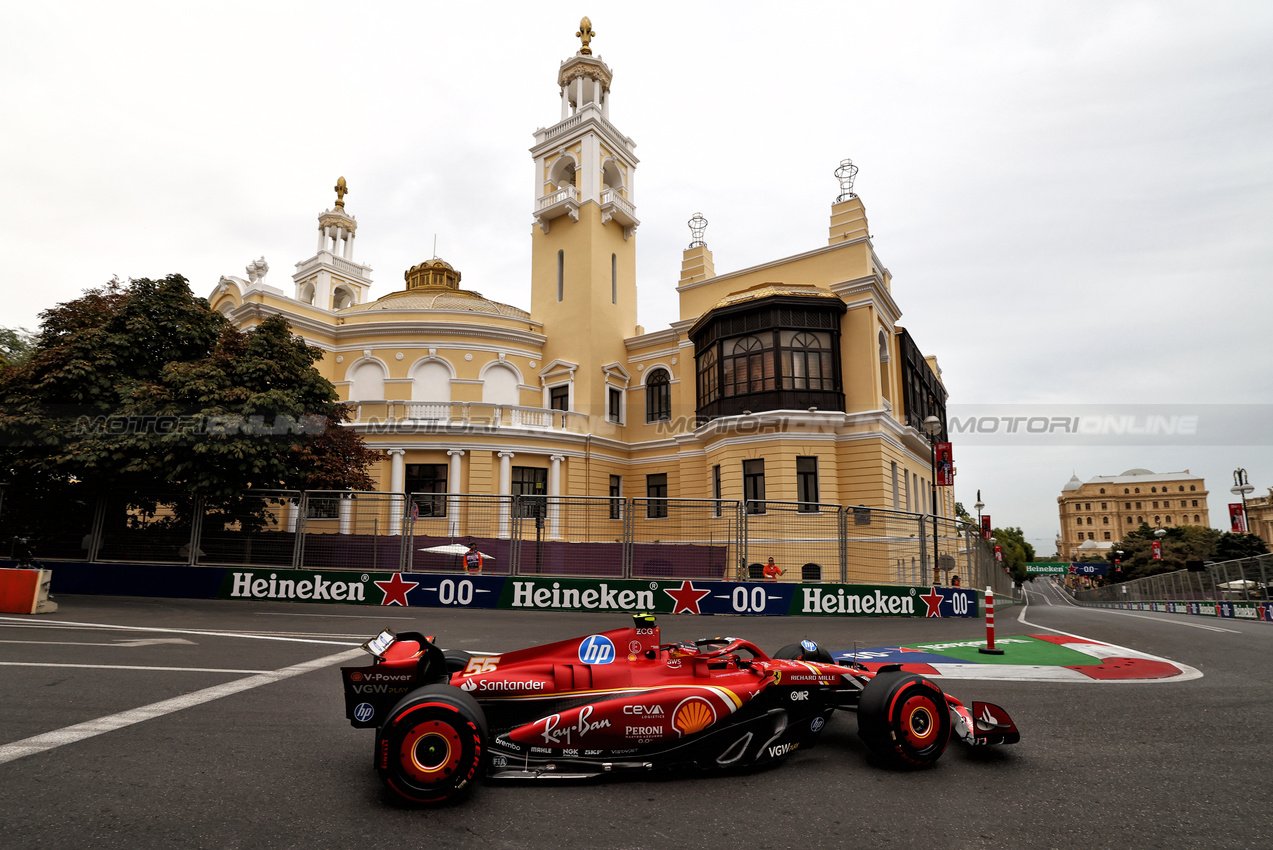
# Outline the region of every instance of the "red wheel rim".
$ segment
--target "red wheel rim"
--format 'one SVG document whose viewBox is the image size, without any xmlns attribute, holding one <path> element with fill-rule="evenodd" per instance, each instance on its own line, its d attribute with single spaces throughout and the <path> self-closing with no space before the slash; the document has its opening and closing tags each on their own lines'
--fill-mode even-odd
<svg viewBox="0 0 1273 850">
<path fill-rule="evenodd" d="M 936 743 L 938 730 L 940 725 L 937 714 L 937 707 L 932 698 L 925 694 L 920 694 L 911 697 L 903 703 L 900 715 L 900 722 L 902 735 L 908 744 L 916 749 L 922 749 Z"/>
<path fill-rule="evenodd" d="M 437 721 L 425 721 L 415 726 L 404 738 L 401 746 L 400 761 L 405 773 L 418 783 L 431 784 L 445 781 L 460 763 L 462 752 L 461 739 L 456 729 L 449 724 Z"/>
</svg>

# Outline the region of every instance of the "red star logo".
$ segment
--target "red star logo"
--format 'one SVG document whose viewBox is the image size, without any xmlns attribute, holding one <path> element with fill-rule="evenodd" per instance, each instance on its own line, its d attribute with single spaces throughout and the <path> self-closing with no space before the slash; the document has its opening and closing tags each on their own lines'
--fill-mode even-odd
<svg viewBox="0 0 1273 850">
<path fill-rule="evenodd" d="M 396 604 L 404 607 L 408 607 L 407 596 L 408 592 L 418 586 L 419 582 L 410 582 L 403 580 L 401 574 L 394 574 L 389 581 L 378 581 L 374 582 L 384 594 L 382 605 L 391 605 Z"/>
<path fill-rule="evenodd" d="M 941 617 L 940 606 L 944 598 L 933 586 L 929 594 L 920 596 L 927 606 L 927 612 L 926 617 Z"/>
<path fill-rule="evenodd" d="M 1263 620 L 1268 619 L 1269 607 L 1261 603 L 1256 606 L 1258 620 Z"/>
<path fill-rule="evenodd" d="M 673 598 L 675 603 L 672 613 L 674 614 L 683 612 L 693 614 L 700 614 L 699 601 L 710 594 L 710 590 L 697 590 L 690 580 L 684 580 L 679 590 L 662 589 L 664 592 Z"/>
</svg>

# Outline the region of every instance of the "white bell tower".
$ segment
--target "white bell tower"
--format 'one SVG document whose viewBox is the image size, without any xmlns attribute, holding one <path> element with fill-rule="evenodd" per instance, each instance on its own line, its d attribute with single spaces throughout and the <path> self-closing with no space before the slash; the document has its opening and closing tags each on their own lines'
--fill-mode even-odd
<svg viewBox="0 0 1273 850">
<path fill-rule="evenodd" d="M 318 224 L 319 235 L 316 255 L 297 264 L 297 271 L 293 276 L 296 299 L 319 308 L 332 311 L 365 302 L 372 282 L 370 277 L 371 267 L 353 261 L 355 234 L 358 222 L 344 210 L 344 196 L 349 192 L 344 176 L 338 179 L 335 189 L 337 199 L 334 207 L 320 214 Z"/>
</svg>

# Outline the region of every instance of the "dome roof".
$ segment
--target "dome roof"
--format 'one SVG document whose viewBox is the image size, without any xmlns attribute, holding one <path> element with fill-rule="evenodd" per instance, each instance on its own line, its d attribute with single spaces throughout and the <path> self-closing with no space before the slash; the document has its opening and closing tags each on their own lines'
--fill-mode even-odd
<svg viewBox="0 0 1273 850">
<path fill-rule="evenodd" d="M 478 314 L 496 315 L 520 319 L 528 319 L 530 314 L 518 308 L 486 299 L 476 292 L 455 289 L 423 288 L 421 289 L 395 292 L 369 303 L 353 305 L 337 312 L 345 314 L 392 310 L 431 310 L 451 312 L 468 312 Z"/>
<path fill-rule="evenodd" d="M 461 274 L 450 264 L 437 256 L 411 267 L 405 272 L 406 290 L 395 292 L 368 303 L 353 305 L 337 312 L 346 314 L 371 312 L 381 310 L 430 310 L 495 315 L 527 320 L 530 314 L 524 310 L 484 298 L 480 293 L 459 288 Z"/>
<path fill-rule="evenodd" d="M 1063 488 L 1063 491 L 1077 490 L 1083 485 L 1075 473 Z"/>
<path fill-rule="evenodd" d="M 1153 475 L 1154 473 L 1150 470 L 1143 468 L 1134 468 L 1123 472 L 1120 477 L 1146 475 Z"/>
<path fill-rule="evenodd" d="M 793 296 L 826 299 L 840 301 L 839 297 L 833 293 L 808 284 L 791 284 L 772 282 L 766 282 L 728 295 L 713 305 L 708 312 L 724 307 L 776 296 Z"/>
</svg>

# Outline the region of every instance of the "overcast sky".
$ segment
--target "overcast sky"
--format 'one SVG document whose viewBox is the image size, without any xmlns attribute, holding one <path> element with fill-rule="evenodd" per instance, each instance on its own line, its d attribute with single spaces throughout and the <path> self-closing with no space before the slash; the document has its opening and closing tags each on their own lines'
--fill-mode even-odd
<svg viewBox="0 0 1273 850">
<path fill-rule="evenodd" d="M 373 266 L 373 298 L 403 288 L 403 270 L 437 253 L 461 270 L 465 288 L 528 309 L 533 131 L 559 120 L 558 63 L 576 51 L 579 16 L 592 17 L 595 49 L 614 71 L 610 119 L 637 143 L 639 321 L 653 331 L 677 318 L 674 292 L 691 215 L 701 210 L 718 272 L 736 269 L 824 245 L 839 160 L 852 157 L 877 252 L 890 271 L 905 325 L 925 353 L 938 355 L 952 406 L 1013 405 L 1028 416 L 1034 405 L 1111 404 L 1133 416 L 1145 405 L 1273 403 L 1273 4 L 1137 2 L 478 4 L 408 2 L 4 2 L 0 57 L 1 246 L 6 257 L 0 325 L 36 328 L 40 311 L 111 279 L 183 273 L 200 296 L 260 255 L 272 266 L 267 281 L 291 294 L 294 264 L 314 254 L 316 215 L 331 205 L 336 177 L 349 181 L 347 208 L 359 221 L 356 258 Z M 996 524 L 1021 525 L 1042 554 L 1050 553 L 1058 525 L 1055 497 L 1073 472 L 1083 479 L 1136 467 L 1203 474 L 1210 489 L 1213 525 L 1224 528 L 1233 468 L 1244 465 L 1260 494 L 1273 483 L 1270 407 L 1250 407 L 1225 414 L 1249 422 L 1247 445 L 1153 445 L 1151 437 L 1105 448 L 1065 440 L 1025 447 L 1009 439 L 956 442 L 957 498 L 971 506 L 978 488 Z"/>
</svg>

